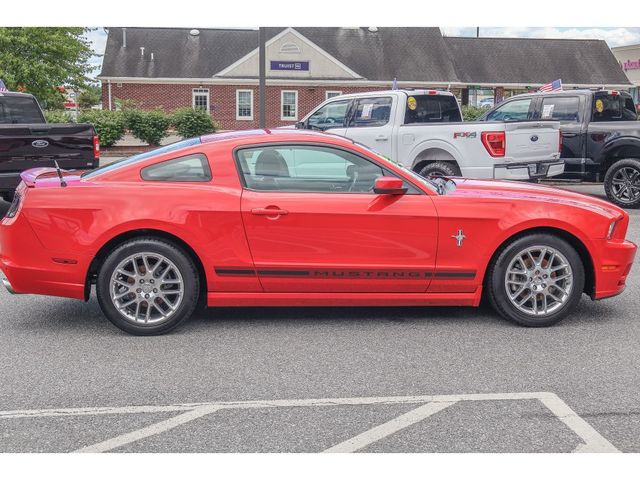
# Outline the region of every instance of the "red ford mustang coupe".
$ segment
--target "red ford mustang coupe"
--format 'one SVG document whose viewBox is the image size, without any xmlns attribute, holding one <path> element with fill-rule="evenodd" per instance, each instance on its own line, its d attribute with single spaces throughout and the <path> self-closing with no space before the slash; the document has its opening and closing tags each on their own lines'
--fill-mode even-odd
<svg viewBox="0 0 640 480">
<path fill-rule="evenodd" d="M 637 247 L 625 239 L 630 216 L 610 203 L 582 195 L 531 184 L 451 178 L 426 179 L 346 139 L 322 133 L 284 130 L 221 133 L 183 141 L 82 174 L 46 168 L 25 171 L 14 201 L 0 225 L 0 264 L 6 287 L 14 293 L 42 294 L 88 300 L 93 283 L 103 312 L 118 327 L 132 334 L 148 335 L 168 332 L 190 317 L 199 303 L 215 306 L 329 306 L 479 305 L 483 292 L 499 314 L 525 326 L 546 326 L 558 322 L 574 308 L 584 293 L 597 300 L 622 293 Z"/>
</svg>

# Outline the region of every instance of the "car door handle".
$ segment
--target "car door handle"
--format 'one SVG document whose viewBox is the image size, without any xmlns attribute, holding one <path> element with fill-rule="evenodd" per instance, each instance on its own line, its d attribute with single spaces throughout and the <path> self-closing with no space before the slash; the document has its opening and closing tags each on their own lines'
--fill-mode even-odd
<svg viewBox="0 0 640 480">
<path fill-rule="evenodd" d="M 375 141 L 387 141 L 388 139 L 388 137 L 386 136 L 379 136 L 377 137 L 376 137 Z"/>
<path fill-rule="evenodd" d="M 564 138 L 572 138 L 577 136 L 577 133 L 564 133 L 563 131 L 562 136 Z"/>
<path fill-rule="evenodd" d="M 255 215 L 272 216 L 277 216 L 286 215 L 289 213 L 288 210 L 277 208 L 279 207 L 268 207 L 264 208 L 252 208 L 251 213 Z"/>
</svg>

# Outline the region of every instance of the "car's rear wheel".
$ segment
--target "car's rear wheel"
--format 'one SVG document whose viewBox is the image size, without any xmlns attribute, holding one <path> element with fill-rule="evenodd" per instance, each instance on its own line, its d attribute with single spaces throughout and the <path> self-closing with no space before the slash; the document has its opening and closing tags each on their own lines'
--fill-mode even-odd
<svg viewBox="0 0 640 480">
<path fill-rule="evenodd" d="M 428 164 L 424 167 L 418 172 L 421 176 L 426 177 L 432 176 L 443 177 L 460 176 L 461 173 L 457 165 L 452 162 L 445 162 L 437 161 Z"/>
<path fill-rule="evenodd" d="M 174 329 L 190 317 L 197 305 L 199 293 L 199 279 L 196 267 L 190 257 L 181 249 L 171 243 L 155 238 L 139 238 L 125 242 L 115 249 L 105 260 L 98 273 L 96 290 L 99 303 L 103 312 L 112 323 L 126 332 L 137 335 L 156 335 L 166 333 Z"/>
<path fill-rule="evenodd" d="M 514 240 L 502 249 L 489 267 L 487 279 L 487 292 L 491 303 L 495 310 L 505 318 L 529 327 L 541 327 L 553 325 L 561 320 L 574 309 L 581 297 L 585 280 L 584 267 L 577 251 L 563 239 L 549 234 L 531 234 Z"/>
<path fill-rule="evenodd" d="M 617 161 L 610 167 L 605 176 L 604 182 L 606 195 L 612 202 L 624 208 L 640 208 L 640 160 L 631 158 Z"/>
</svg>

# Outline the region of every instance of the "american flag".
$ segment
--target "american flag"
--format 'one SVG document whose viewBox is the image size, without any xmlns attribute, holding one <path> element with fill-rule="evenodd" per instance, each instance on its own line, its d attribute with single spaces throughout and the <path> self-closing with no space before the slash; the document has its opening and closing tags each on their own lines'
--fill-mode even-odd
<svg viewBox="0 0 640 480">
<path fill-rule="evenodd" d="M 539 91 L 544 92 L 562 91 L 562 83 L 561 79 L 557 79 L 559 80 L 554 80 L 553 82 L 545 84 L 539 88 Z"/>
<path fill-rule="evenodd" d="M 6 92 L 9 90 L 6 87 L 6 86 L 2 80 L 0 78 L 0 92 Z"/>
</svg>

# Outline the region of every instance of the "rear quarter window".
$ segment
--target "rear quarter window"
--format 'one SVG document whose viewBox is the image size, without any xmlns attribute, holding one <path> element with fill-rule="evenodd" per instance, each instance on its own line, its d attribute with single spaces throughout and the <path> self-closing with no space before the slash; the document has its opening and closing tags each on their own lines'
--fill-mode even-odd
<svg viewBox="0 0 640 480">
<path fill-rule="evenodd" d="M 461 122 L 462 120 L 459 107 L 454 96 L 442 95 L 410 95 L 407 99 L 405 114 L 405 124 L 422 123 L 453 122 Z"/>
<path fill-rule="evenodd" d="M 143 180 L 150 181 L 179 182 L 204 182 L 211 181 L 212 177 L 207 158 L 204 154 L 193 154 L 186 156 L 169 160 L 148 166 L 141 170 L 141 176 Z"/>
</svg>

